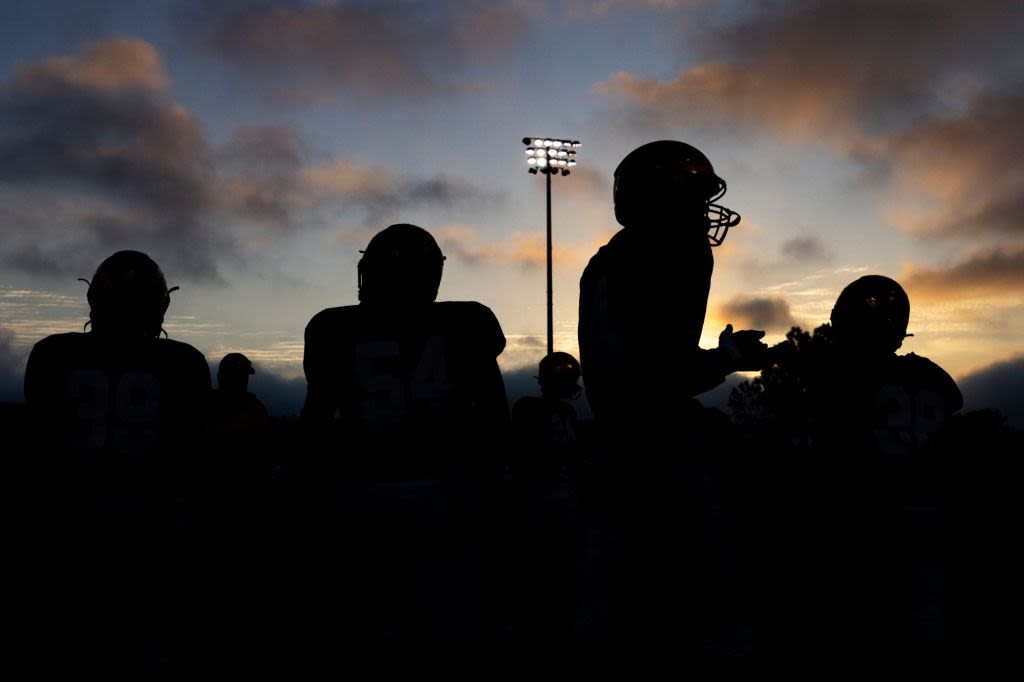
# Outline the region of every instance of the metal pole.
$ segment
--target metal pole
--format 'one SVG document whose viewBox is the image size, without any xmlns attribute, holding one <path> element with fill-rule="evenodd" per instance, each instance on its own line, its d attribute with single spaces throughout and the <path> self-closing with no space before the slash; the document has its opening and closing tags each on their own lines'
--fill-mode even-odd
<svg viewBox="0 0 1024 682">
<path fill-rule="evenodd" d="M 546 173 L 547 178 L 546 182 L 547 188 L 547 344 L 548 354 L 553 353 L 553 296 L 552 273 L 552 231 L 551 208 L 551 169 L 549 168 Z"/>
</svg>

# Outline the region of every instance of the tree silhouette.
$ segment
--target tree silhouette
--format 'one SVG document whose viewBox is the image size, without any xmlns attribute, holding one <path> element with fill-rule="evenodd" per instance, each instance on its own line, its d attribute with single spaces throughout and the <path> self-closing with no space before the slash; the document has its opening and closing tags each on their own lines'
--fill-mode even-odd
<svg viewBox="0 0 1024 682">
<path fill-rule="evenodd" d="M 787 432 L 794 433 L 810 413 L 810 389 L 819 379 L 824 357 L 833 344 L 831 325 L 825 324 L 809 332 L 795 326 L 787 333 L 786 340 L 775 345 L 769 351 L 770 363 L 757 378 L 743 382 L 732 389 L 729 400 L 729 405 L 734 421 L 741 425 L 778 433 Z"/>
</svg>

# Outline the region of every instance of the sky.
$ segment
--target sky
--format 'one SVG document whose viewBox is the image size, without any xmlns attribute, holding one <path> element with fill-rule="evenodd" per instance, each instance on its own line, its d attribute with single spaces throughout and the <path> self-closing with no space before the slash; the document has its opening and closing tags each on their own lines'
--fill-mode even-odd
<svg viewBox="0 0 1024 682">
<path fill-rule="evenodd" d="M 555 347 L 576 354 L 578 280 L 589 258 L 616 230 L 610 178 L 619 160 L 637 146 L 656 139 L 680 139 L 702 149 L 729 187 L 721 203 L 743 216 L 719 249 L 702 345 L 713 348 L 724 325 L 765 330 L 767 343 L 779 342 L 792 325 L 813 328 L 824 323 L 841 288 L 863 274 L 883 274 L 901 281 L 911 298 L 911 333 L 902 351 L 931 357 L 961 383 L 968 408 L 1000 407 L 1024 426 L 1024 140 L 1024 5 L 1017 0 L 792 0 L 785 2 L 689 0 L 536 0 L 361 2 L 38 1 L 0 4 L 0 400 L 20 400 L 20 377 L 31 345 L 49 333 L 81 330 L 87 316 L 84 279 L 116 249 L 145 250 L 160 264 L 175 292 L 164 324 L 169 336 L 200 348 L 214 365 L 227 351 L 245 352 L 279 413 L 297 411 L 302 396 L 302 333 L 309 318 L 325 307 L 355 304 L 358 252 L 379 229 L 396 222 L 412 222 L 434 233 L 447 257 L 439 300 L 478 300 L 493 309 L 509 342 L 499 361 L 512 394 L 534 392 L 536 365 L 546 350 L 545 195 L 543 176 L 527 174 L 522 137 L 543 136 L 581 140 L 577 168 L 552 180 Z M 650 320 L 650 349 L 670 362 L 673 350 Z"/>
</svg>

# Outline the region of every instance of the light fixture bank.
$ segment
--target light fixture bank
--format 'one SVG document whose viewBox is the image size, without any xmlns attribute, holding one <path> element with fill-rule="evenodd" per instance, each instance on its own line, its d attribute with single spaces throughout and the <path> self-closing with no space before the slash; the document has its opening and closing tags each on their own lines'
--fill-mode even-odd
<svg viewBox="0 0 1024 682">
<path fill-rule="evenodd" d="M 581 143 L 577 140 L 572 140 L 538 137 L 524 137 L 522 141 L 526 147 L 525 151 L 529 173 L 557 174 L 568 175 L 570 168 L 576 165 L 577 149 L 581 147 Z"/>
</svg>

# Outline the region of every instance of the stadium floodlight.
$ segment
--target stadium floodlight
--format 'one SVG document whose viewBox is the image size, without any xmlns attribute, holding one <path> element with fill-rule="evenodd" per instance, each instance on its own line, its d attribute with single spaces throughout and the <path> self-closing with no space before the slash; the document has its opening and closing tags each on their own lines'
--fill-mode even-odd
<svg viewBox="0 0 1024 682">
<path fill-rule="evenodd" d="M 569 176 L 571 168 L 576 166 L 577 151 L 581 146 L 580 140 L 573 140 L 539 137 L 523 137 L 522 142 L 526 147 L 525 153 L 527 158 L 528 171 L 531 175 L 541 173 L 546 176 L 547 252 L 547 346 L 549 354 L 553 352 L 553 310 L 551 192 L 551 176 L 556 175 Z"/>
</svg>

